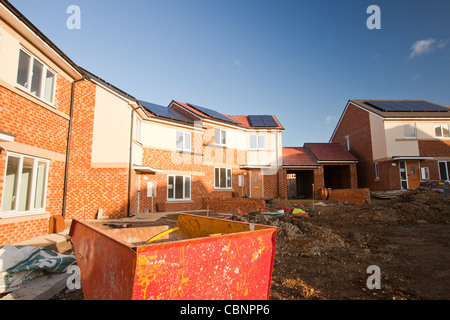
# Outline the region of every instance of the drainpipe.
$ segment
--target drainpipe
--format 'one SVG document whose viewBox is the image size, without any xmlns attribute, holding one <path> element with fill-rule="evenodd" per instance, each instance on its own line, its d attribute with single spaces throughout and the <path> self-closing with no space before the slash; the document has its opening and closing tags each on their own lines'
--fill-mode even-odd
<svg viewBox="0 0 450 320">
<path fill-rule="evenodd" d="M 127 216 L 130 217 L 131 211 L 131 182 L 132 162 L 132 153 L 133 139 L 134 119 L 134 113 L 136 109 L 140 108 L 139 102 L 136 108 L 133 108 L 132 106 L 131 115 L 130 138 L 129 157 L 129 162 L 128 183 L 128 188 L 127 209 Z"/>
<path fill-rule="evenodd" d="M 77 82 L 83 81 L 86 79 L 84 75 L 81 79 L 76 80 L 72 82 L 71 91 L 70 111 L 70 115 L 68 133 L 66 152 L 65 170 L 64 179 L 63 195 L 62 212 L 62 217 L 65 218 L 66 209 L 67 187 L 68 178 L 69 162 L 70 150 L 71 138 L 71 134 L 73 122 L 74 104 L 75 86 Z"/>
</svg>

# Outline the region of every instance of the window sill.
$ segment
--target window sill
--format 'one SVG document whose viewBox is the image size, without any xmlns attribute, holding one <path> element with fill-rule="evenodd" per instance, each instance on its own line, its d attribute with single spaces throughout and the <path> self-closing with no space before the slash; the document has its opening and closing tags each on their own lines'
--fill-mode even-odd
<svg viewBox="0 0 450 320">
<path fill-rule="evenodd" d="M 209 143 L 203 143 L 204 146 L 214 147 L 218 148 L 222 148 L 226 149 L 227 147 L 228 146 L 223 144 Z"/>
<path fill-rule="evenodd" d="M 214 191 L 233 191 L 233 188 L 215 188 Z"/>
<path fill-rule="evenodd" d="M 166 200 L 166 204 L 181 203 L 194 203 L 194 201 L 190 199 L 186 199 L 188 200 Z"/>
<path fill-rule="evenodd" d="M 57 109 L 53 102 L 48 101 L 33 94 L 28 91 L 28 89 L 16 83 L 15 86 L 15 88 L 26 94 L 28 96 L 32 97 L 52 108 Z"/>
<path fill-rule="evenodd" d="M 6 214 L 4 215 L 0 213 L 0 225 L 2 224 L 6 224 L 17 223 L 25 221 L 36 220 L 48 218 L 52 217 L 51 216 L 51 214 L 46 212 L 28 212 L 24 213 L 14 213 Z"/>
</svg>

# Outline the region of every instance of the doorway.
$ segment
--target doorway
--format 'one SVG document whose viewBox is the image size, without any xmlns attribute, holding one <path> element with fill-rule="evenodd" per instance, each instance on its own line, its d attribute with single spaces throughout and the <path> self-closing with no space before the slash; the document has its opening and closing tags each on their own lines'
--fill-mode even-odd
<svg viewBox="0 0 450 320">
<path fill-rule="evenodd" d="M 419 187 L 420 185 L 419 161 L 400 161 L 399 165 L 400 173 L 400 178 L 401 188 L 402 190 L 415 189 Z"/>
</svg>

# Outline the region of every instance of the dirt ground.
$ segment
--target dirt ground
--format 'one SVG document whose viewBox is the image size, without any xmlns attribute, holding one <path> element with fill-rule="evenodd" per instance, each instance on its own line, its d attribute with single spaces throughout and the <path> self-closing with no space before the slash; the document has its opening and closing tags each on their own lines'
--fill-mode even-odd
<svg viewBox="0 0 450 320">
<path fill-rule="evenodd" d="M 279 227 L 273 272 L 270 299 L 275 300 L 418 300 L 446 300 L 450 298 L 450 196 L 426 189 L 422 188 L 407 192 L 393 200 L 375 200 L 363 206 L 339 205 L 316 206 L 312 217 L 270 217 L 254 212 L 245 216 L 233 215 L 232 219 L 277 226 Z M 367 268 L 373 264 L 380 268 L 381 289 L 368 289 L 367 280 L 372 274 L 367 273 Z M 81 290 L 69 292 L 62 292 L 54 299 L 61 300 L 79 300 L 84 299 Z M 311 209 L 310 203 L 299 201 L 290 201 L 291 205 L 296 204 L 304 209 Z M 281 202 L 274 202 L 273 209 L 281 209 Z"/>
<path fill-rule="evenodd" d="M 279 226 L 270 298 L 276 300 L 318 299 L 395 300 L 401 299 L 412 300 L 446 300 L 450 298 L 450 196 L 426 189 L 421 189 L 407 192 L 393 200 L 375 200 L 363 206 L 354 206 L 334 205 L 323 207 L 316 206 L 316 216 L 299 218 L 269 217 L 254 213 L 243 218 L 235 217 L 237 219 Z M 367 289 L 367 281 L 373 272 L 367 273 L 367 268 L 373 264 L 380 268 L 381 289 Z"/>
</svg>

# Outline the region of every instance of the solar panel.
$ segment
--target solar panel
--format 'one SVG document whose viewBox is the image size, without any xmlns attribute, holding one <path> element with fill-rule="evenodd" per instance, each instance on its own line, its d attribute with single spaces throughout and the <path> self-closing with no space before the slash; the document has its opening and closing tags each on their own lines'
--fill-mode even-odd
<svg viewBox="0 0 450 320">
<path fill-rule="evenodd" d="M 381 100 L 369 100 L 371 101 L 366 101 L 366 103 L 375 107 L 382 111 L 391 112 L 438 112 L 440 111 L 449 112 L 450 110 L 446 108 L 429 102 L 418 100 L 391 101 L 387 100 L 379 101 Z"/>
<path fill-rule="evenodd" d="M 272 116 L 268 115 L 248 115 L 250 122 L 253 127 L 278 127 L 278 123 L 276 122 Z"/>
<path fill-rule="evenodd" d="M 175 120 L 192 123 L 195 121 L 182 113 L 164 106 L 159 105 L 143 101 L 139 101 L 142 106 L 152 113 L 158 116 Z"/>
<path fill-rule="evenodd" d="M 202 107 L 192 104 L 188 103 L 188 105 L 194 108 L 211 117 L 215 119 L 221 120 L 229 122 L 236 124 L 240 124 L 239 123 L 224 115 L 218 112 L 217 111 Z"/>
</svg>

